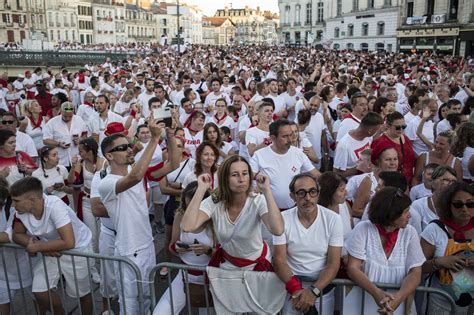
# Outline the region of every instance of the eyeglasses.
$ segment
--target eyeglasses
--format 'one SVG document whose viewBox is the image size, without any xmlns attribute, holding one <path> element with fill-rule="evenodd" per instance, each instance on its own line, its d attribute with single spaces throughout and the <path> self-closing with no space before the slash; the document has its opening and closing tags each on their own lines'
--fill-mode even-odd
<svg viewBox="0 0 474 315">
<path fill-rule="evenodd" d="M 2 123 L 4 125 L 10 124 L 14 124 L 16 122 L 13 120 L 2 120 L 1 124 Z"/>
<path fill-rule="evenodd" d="M 314 198 L 318 196 L 320 191 L 318 189 L 314 188 L 307 191 L 303 189 L 296 191 L 295 194 L 298 198 L 305 198 L 308 193 L 310 197 Z"/>
<path fill-rule="evenodd" d="M 405 130 L 407 127 L 407 125 L 401 125 L 397 126 L 395 125 L 391 125 L 396 129 L 394 130 L 400 131 L 401 129 Z"/>
<path fill-rule="evenodd" d="M 464 203 L 465 202 L 459 201 L 455 201 L 451 203 L 454 208 L 459 209 L 463 208 L 465 205 L 468 208 L 474 208 L 474 201 L 468 201 Z"/>
<path fill-rule="evenodd" d="M 128 148 L 133 149 L 134 145 L 132 144 L 122 144 L 113 148 L 106 153 L 121 152 L 123 152 L 128 150 Z"/>
</svg>

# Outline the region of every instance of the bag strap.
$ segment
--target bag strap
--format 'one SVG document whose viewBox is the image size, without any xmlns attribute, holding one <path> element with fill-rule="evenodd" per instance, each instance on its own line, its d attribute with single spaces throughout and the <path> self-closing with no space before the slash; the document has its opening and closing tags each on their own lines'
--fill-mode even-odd
<svg viewBox="0 0 474 315">
<path fill-rule="evenodd" d="M 429 223 L 434 223 L 440 227 L 446 234 L 448 237 L 448 239 L 452 239 L 453 237 L 451 236 L 446 228 L 445 224 L 440 221 L 441 220 L 436 219 L 434 220 L 433 220 Z"/>
<path fill-rule="evenodd" d="M 402 156 L 401 167 L 400 171 L 403 172 L 404 164 L 404 160 L 405 154 L 404 149 L 404 145 L 401 137 L 400 136 L 399 141 L 401 148 Z"/>
<path fill-rule="evenodd" d="M 187 164 L 189 160 L 189 157 L 185 162 L 185 163 L 181 168 L 177 175 L 173 181 L 173 182 L 177 182 L 176 181 L 179 177 L 183 170 Z"/>
<path fill-rule="evenodd" d="M 4 208 L 6 219 L 7 223 L 8 222 L 10 215 L 10 211 L 12 203 L 12 200 L 10 196 L 8 196 L 5 203 Z"/>
</svg>

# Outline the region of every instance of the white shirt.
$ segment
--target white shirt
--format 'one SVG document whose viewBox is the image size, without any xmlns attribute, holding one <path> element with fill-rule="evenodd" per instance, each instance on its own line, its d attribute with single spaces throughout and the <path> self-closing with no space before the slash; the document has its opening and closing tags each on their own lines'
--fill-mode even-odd
<svg viewBox="0 0 474 315">
<path fill-rule="evenodd" d="M 278 154 L 269 146 L 256 151 L 253 157 L 250 161 L 253 173 L 261 172 L 270 178 L 270 186 L 274 197 L 277 204 L 280 209 L 287 209 L 294 206 L 294 202 L 290 197 L 289 184 L 294 176 L 301 173 L 312 171 L 314 167 L 308 157 L 298 148 L 291 146 L 287 153 L 283 154 Z"/>
<path fill-rule="evenodd" d="M 410 197 L 412 201 L 413 202 L 419 199 L 424 197 L 428 197 L 432 195 L 432 191 L 429 189 L 425 187 L 424 183 L 422 183 L 412 187 L 410 191 Z"/>
<path fill-rule="evenodd" d="M 189 128 L 184 128 L 185 134 L 185 148 L 190 150 L 191 154 L 195 159 L 195 153 L 197 148 L 203 141 L 203 130 L 199 132 L 194 136 L 192 135 L 188 129 Z"/>
<path fill-rule="evenodd" d="M 115 230 L 117 232 L 115 241 L 116 253 L 122 256 L 127 256 L 132 255 L 138 251 L 144 249 L 153 244 L 153 240 L 151 228 L 149 221 L 145 187 L 143 181 L 128 189 L 120 193 L 116 193 L 117 182 L 122 178 L 122 176 L 109 173 L 106 177 L 101 180 L 99 184 L 99 193 L 103 203 L 106 208 Z"/>
<path fill-rule="evenodd" d="M 323 117 L 320 113 L 316 113 L 316 114 L 311 116 L 309 125 L 305 128 L 304 132 L 308 140 L 311 142 L 313 149 L 320 160 L 322 158 L 321 143 L 322 132 L 326 128 Z"/>
<path fill-rule="evenodd" d="M 294 92 L 296 93 L 292 96 L 290 96 L 288 92 L 284 92 L 286 93 L 281 94 L 285 102 L 285 107 L 288 108 L 293 107 L 293 110 L 289 112 L 288 118 L 290 121 L 294 121 L 296 118 L 295 108 L 296 104 L 303 96 L 300 92 Z"/>
<path fill-rule="evenodd" d="M 256 127 L 250 128 L 246 131 L 245 140 L 246 146 L 248 151 L 248 145 L 250 144 L 254 144 L 258 146 L 259 144 L 263 143 L 265 139 L 270 137 L 269 135 L 269 131 L 264 131 L 255 126 Z M 254 155 L 256 152 L 255 150 Z"/>
<path fill-rule="evenodd" d="M 413 114 L 410 112 L 411 111 L 407 112 L 404 116 L 405 121 L 407 124 L 413 120 L 413 119 L 417 117 L 418 116 Z"/>
<path fill-rule="evenodd" d="M 279 114 L 280 111 L 288 109 L 287 108 L 285 99 L 283 95 L 278 95 L 274 96 L 271 94 L 270 93 L 267 97 L 273 100 L 274 102 L 275 107 L 274 112 L 275 114 Z"/>
<path fill-rule="evenodd" d="M 463 157 L 462 158 L 461 163 L 463 174 L 463 178 L 467 180 L 473 180 L 474 178 L 469 171 L 469 168 L 468 168 L 470 160 L 474 157 L 474 147 L 466 147 L 463 153 Z"/>
<path fill-rule="evenodd" d="M 57 165 L 59 166 L 44 170 L 40 167 L 33 172 L 32 176 L 37 178 L 41 181 L 43 186 L 43 190 L 47 189 L 48 187 L 52 186 L 56 183 L 63 183 L 67 180 L 68 176 L 68 172 L 66 168 L 62 165 Z M 64 198 L 67 194 L 62 191 L 53 190 L 51 194 L 56 196 L 59 198 Z"/>
<path fill-rule="evenodd" d="M 410 207 L 410 211 L 411 217 L 409 221 L 410 225 L 414 227 L 419 235 L 432 220 L 439 219 L 438 215 L 431 210 L 428 205 L 428 199 L 432 197 L 430 196 L 424 197 L 417 200 L 412 203 Z"/>
<path fill-rule="evenodd" d="M 442 119 L 444 120 L 439 121 L 437 125 L 436 126 L 436 133 L 438 136 L 441 132 L 448 131 L 452 131 L 452 128 L 448 120 L 446 119 Z"/>
<path fill-rule="evenodd" d="M 353 138 L 350 134 L 346 134 L 338 143 L 336 147 L 335 157 L 334 162 L 334 168 L 344 171 L 348 169 L 353 168 L 357 166 L 357 162 L 360 157 L 360 153 L 366 149 L 369 149 L 372 142 L 372 137 L 367 137 L 360 141 Z"/>
<path fill-rule="evenodd" d="M 360 124 L 360 120 L 351 114 L 350 114 L 343 120 L 338 129 L 336 141 L 338 142 L 350 131 L 358 128 Z"/>
<path fill-rule="evenodd" d="M 405 132 L 407 136 L 413 143 L 413 148 L 417 157 L 422 153 L 428 151 L 428 147 L 416 134 L 417 129 L 422 119 L 418 116 L 412 120 L 408 123 L 407 128 Z M 423 127 L 422 134 L 432 143 L 434 143 L 434 128 L 433 130 L 434 125 L 433 121 L 429 120 L 425 122 Z"/>
<path fill-rule="evenodd" d="M 89 122 L 97 113 L 94 107 L 86 104 L 81 104 L 78 108 L 77 113 L 76 115 L 83 119 L 83 120 L 87 125 Z"/>
<path fill-rule="evenodd" d="M 148 92 L 144 92 L 139 95 L 137 100 L 141 105 L 142 113 L 144 117 L 148 117 L 150 114 L 149 104 L 149 100 L 154 97 L 155 97 L 155 94 L 153 92 L 150 94 L 146 93 Z"/>
<path fill-rule="evenodd" d="M 73 142 L 73 135 L 77 135 L 80 137 L 82 134 L 87 132 L 86 124 L 84 122 L 79 116 L 73 115 L 70 127 L 64 122 L 61 115 L 59 115 L 50 119 L 46 124 L 43 130 L 43 140 L 50 139 L 60 142 L 70 143 L 69 148 L 65 149 L 58 147 L 59 164 L 66 166 L 70 166 L 70 161 L 74 155 L 78 155 L 78 147 Z"/>
<path fill-rule="evenodd" d="M 35 142 L 33 140 L 29 135 L 24 133 L 20 131 L 16 131 L 16 151 L 21 151 L 25 152 L 31 157 L 36 157 L 39 155 L 38 154 Z M 44 133 L 44 129 L 43 127 L 43 131 Z"/>
<path fill-rule="evenodd" d="M 105 132 L 107 125 L 113 122 L 117 122 L 122 123 L 124 119 L 123 117 L 114 112 L 108 109 L 107 118 L 105 121 L 101 118 L 100 117 L 98 112 L 95 113 L 90 119 L 88 124 L 87 125 L 88 130 L 90 134 L 98 134 L 99 136 L 99 146 L 104 138 L 106 137 Z"/>
<path fill-rule="evenodd" d="M 31 213 L 16 213 L 16 217 L 21 221 L 30 235 L 44 241 L 59 240 L 60 236 L 57 230 L 71 222 L 75 240 L 75 249 L 85 249 L 90 243 L 92 235 L 90 230 L 83 222 L 79 220 L 74 211 L 61 200 L 58 197 L 49 195 L 43 195 L 44 201 L 44 208 L 42 217 L 38 220 Z"/>
<path fill-rule="evenodd" d="M 99 188 L 99 184 L 102 179 L 100 177 L 100 171 L 96 171 L 98 172 L 95 172 L 91 182 L 90 194 L 90 198 L 100 198 Z M 102 225 L 109 229 L 114 230 L 114 228 L 113 223 L 111 219 L 107 217 L 101 217 L 99 218 L 100 220 Z M 109 169 L 106 171 L 110 171 L 110 167 Z"/>
<path fill-rule="evenodd" d="M 341 217 L 336 213 L 322 206 L 317 205 L 317 216 L 314 222 L 307 229 L 302 225 L 298 216 L 297 207 L 282 212 L 285 228 L 284 233 L 280 236 L 273 236 L 273 245 L 287 245 L 287 259 L 288 265 L 293 274 L 314 278 L 318 278 L 322 270 L 326 267 L 327 263 L 328 246 L 339 247 L 343 247 L 343 233 Z"/>
</svg>

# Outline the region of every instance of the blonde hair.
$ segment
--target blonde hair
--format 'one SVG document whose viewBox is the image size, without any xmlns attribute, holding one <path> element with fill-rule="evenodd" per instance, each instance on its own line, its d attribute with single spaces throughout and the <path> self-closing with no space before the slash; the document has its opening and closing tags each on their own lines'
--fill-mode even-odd
<svg viewBox="0 0 474 315">
<path fill-rule="evenodd" d="M 20 107 L 20 111 L 21 115 L 26 116 L 32 114 L 31 111 L 31 107 L 33 103 L 37 103 L 39 104 L 37 100 L 33 99 L 34 100 L 28 100 L 21 102 Z"/>
</svg>

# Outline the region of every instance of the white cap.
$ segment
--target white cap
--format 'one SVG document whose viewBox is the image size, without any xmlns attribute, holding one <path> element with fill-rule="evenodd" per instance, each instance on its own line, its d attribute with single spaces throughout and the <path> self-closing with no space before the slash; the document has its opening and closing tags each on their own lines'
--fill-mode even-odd
<svg viewBox="0 0 474 315">
<path fill-rule="evenodd" d="M 18 74 L 18 78 L 25 78 L 24 74 Z"/>
</svg>

